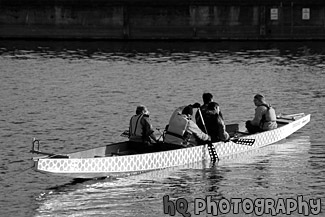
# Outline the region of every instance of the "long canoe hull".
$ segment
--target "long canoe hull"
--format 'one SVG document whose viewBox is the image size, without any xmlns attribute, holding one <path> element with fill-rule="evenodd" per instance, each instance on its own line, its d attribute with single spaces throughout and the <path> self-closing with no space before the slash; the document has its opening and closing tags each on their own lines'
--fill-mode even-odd
<svg viewBox="0 0 325 217">
<path fill-rule="evenodd" d="M 106 147 L 102 147 L 91 150 L 84 151 L 91 154 L 86 157 L 82 157 L 77 154 L 67 154 L 68 158 L 54 158 L 50 156 L 40 157 L 34 159 L 34 169 L 39 172 L 62 176 L 77 178 L 93 178 L 119 176 L 138 173 L 155 170 L 184 165 L 200 161 L 210 161 L 210 156 L 206 145 L 192 147 L 172 150 L 149 153 L 118 156 L 97 156 L 99 152 Z M 310 114 L 299 117 L 296 120 L 288 121 L 288 123 L 273 130 L 241 137 L 247 139 L 255 139 L 255 142 L 251 145 L 238 144 L 231 141 L 226 143 L 220 142 L 213 144 L 220 160 L 229 156 L 263 147 L 277 142 L 289 136 L 307 124 L 310 120 Z"/>
</svg>

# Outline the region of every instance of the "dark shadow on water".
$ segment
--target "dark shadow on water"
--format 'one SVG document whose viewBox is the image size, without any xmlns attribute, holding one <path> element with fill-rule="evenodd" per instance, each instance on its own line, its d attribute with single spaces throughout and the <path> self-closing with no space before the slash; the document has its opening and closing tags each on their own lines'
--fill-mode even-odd
<svg viewBox="0 0 325 217">
<path fill-rule="evenodd" d="M 169 62 L 181 64 L 193 61 L 197 61 L 208 62 L 214 65 L 229 63 L 238 63 L 246 65 L 256 64 L 256 61 L 269 62 L 279 66 L 302 64 L 313 66 L 323 67 L 325 60 L 325 42 L 308 42 L 304 41 L 286 42 L 281 41 L 275 42 L 254 42 L 250 41 L 246 42 L 242 41 L 222 42 L 199 42 L 179 41 L 175 42 L 171 41 L 163 42 L 165 41 L 136 41 L 132 42 L 110 41 L 26 41 L 22 40 L 12 41 L 6 41 L 0 40 L 0 56 L 17 60 L 49 59 L 80 60 L 90 60 L 108 62 L 123 62 L 138 63 L 159 64 Z M 316 94 L 318 98 L 322 94 Z"/>
<path fill-rule="evenodd" d="M 41 52 L 51 51 L 60 52 L 69 52 L 75 55 L 81 54 L 86 55 L 90 55 L 95 52 L 125 52 L 129 53 L 166 52 L 181 52 L 204 51 L 210 52 L 225 51 L 235 52 L 253 50 L 263 50 L 278 49 L 280 53 L 304 53 L 309 55 L 314 53 L 321 54 L 325 53 L 325 41 L 103 41 L 99 40 L 97 41 L 59 40 L 55 41 L 47 40 L 0 40 L 0 55 L 5 52 L 19 50 Z"/>
<path fill-rule="evenodd" d="M 89 185 L 97 183 L 103 181 L 112 181 L 116 179 L 117 178 L 100 177 L 102 178 L 90 179 L 76 178 L 71 180 L 71 182 L 66 183 L 59 185 L 50 187 L 46 189 L 46 190 L 58 192 L 65 192 L 71 190 L 75 190 L 75 189 L 85 185 Z"/>
</svg>

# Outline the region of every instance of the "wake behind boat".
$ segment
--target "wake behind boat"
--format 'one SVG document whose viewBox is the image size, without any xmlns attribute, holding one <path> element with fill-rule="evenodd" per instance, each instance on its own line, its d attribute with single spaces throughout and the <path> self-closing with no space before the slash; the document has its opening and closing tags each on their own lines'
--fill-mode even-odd
<svg viewBox="0 0 325 217">
<path fill-rule="evenodd" d="M 107 145 L 82 151 L 66 154 L 48 153 L 40 151 L 40 144 L 38 140 L 33 141 L 32 153 L 40 154 L 43 156 L 33 157 L 32 159 L 34 163 L 34 170 L 39 172 L 44 173 L 75 178 L 94 178 L 118 176 L 126 175 L 161 169 L 188 164 L 205 160 L 212 161 L 216 158 L 221 159 L 233 155 L 263 147 L 277 142 L 289 136 L 307 124 L 310 120 L 310 114 L 298 113 L 300 114 L 282 115 L 277 117 L 278 128 L 273 130 L 263 132 L 254 134 L 249 134 L 239 127 L 233 133 L 236 137 L 227 142 L 220 142 L 192 147 L 182 148 L 173 144 L 158 143 L 150 153 L 136 153 L 129 145 L 127 141 Z"/>
</svg>

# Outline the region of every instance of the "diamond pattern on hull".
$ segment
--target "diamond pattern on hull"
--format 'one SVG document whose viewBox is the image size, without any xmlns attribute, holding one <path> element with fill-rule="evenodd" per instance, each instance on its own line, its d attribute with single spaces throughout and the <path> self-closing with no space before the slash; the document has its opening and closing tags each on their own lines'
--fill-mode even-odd
<svg viewBox="0 0 325 217">
<path fill-rule="evenodd" d="M 204 160 L 210 158 L 206 145 L 161 152 L 135 155 L 115 156 L 98 158 L 68 159 L 56 159 L 46 158 L 38 160 L 36 169 L 39 171 L 54 173 L 78 174 L 97 173 L 107 174 L 122 173 L 139 172 L 149 170 L 153 170 L 182 165 Z M 255 143 L 250 146 L 229 142 L 225 143 L 221 142 L 214 144 L 219 157 L 220 158 L 254 149 L 274 143 L 285 138 L 302 127 L 310 121 L 310 114 L 300 119 L 277 129 L 257 134 L 255 134 L 243 137 L 249 139 L 255 139 Z"/>
</svg>

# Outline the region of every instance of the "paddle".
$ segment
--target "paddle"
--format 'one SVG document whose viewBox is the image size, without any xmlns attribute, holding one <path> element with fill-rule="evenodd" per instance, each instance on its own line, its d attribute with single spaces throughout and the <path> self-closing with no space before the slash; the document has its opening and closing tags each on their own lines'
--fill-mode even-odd
<svg viewBox="0 0 325 217">
<path fill-rule="evenodd" d="M 232 139 L 231 137 L 229 141 L 231 141 L 237 144 L 252 146 L 254 144 L 255 140 L 255 139 L 242 138 L 240 139 L 236 137 L 233 137 Z"/>
<path fill-rule="evenodd" d="M 254 144 L 255 140 L 255 139 L 242 138 L 240 139 L 236 137 L 232 137 L 234 138 L 230 138 L 228 141 L 224 141 L 226 142 L 230 141 L 237 144 L 252 146 Z M 209 142 L 208 144 L 208 148 L 210 156 L 213 161 L 216 161 L 217 158 L 219 160 L 217 153 L 212 142 Z M 207 133 L 207 129 L 201 112 L 199 108 L 198 111 L 203 125 L 204 127 L 205 132 Z"/>
<path fill-rule="evenodd" d="M 213 142 L 209 142 L 208 141 L 207 146 L 211 160 L 214 162 L 217 160 L 219 161 L 219 158 L 214 146 L 212 143 Z M 205 133 L 208 133 L 207 130 L 202 114 L 200 108 L 198 108 L 198 113 L 199 111 L 200 118 L 204 127 Z"/>
</svg>

